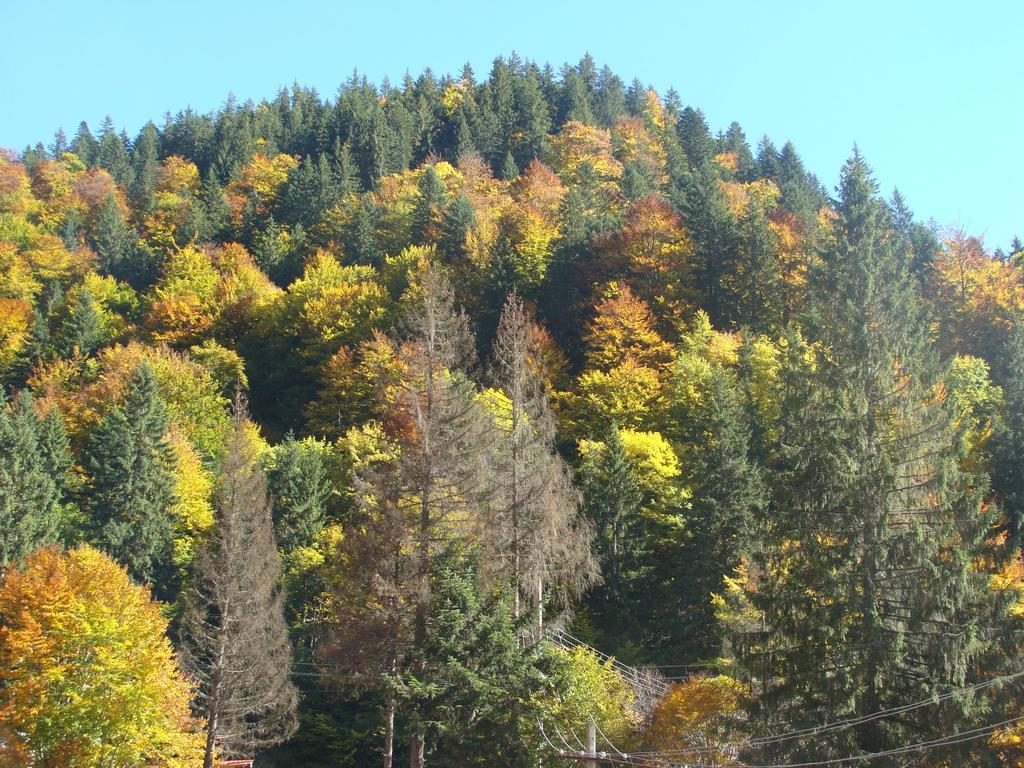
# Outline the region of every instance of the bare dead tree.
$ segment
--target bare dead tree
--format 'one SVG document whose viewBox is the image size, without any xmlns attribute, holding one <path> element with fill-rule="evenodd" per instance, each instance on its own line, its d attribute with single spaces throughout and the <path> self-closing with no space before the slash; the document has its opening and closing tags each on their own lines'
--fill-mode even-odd
<svg viewBox="0 0 1024 768">
<path fill-rule="evenodd" d="M 556 424 L 549 404 L 539 331 L 520 299 L 513 291 L 505 302 L 494 345 L 491 379 L 508 396 L 508 413 L 499 416 L 500 444 L 491 454 L 495 487 L 494 499 L 484 507 L 482 539 L 494 575 L 506 576 L 514 587 L 514 613 L 518 619 L 525 605 L 536 610 L 538 634 L 543 631 L 545 602 L 566 612 L 573 598 L 600 578 L 597 561 L 591 552 L 592 528 L 580 513 L 580 496 L 572 482 L 570 470 L 555 448 Z"/>
<path fill-rule="evenodd" d="M 204 768 L 212 768 L 217 746 L 226 755 L 243 756 L 285 741 L 297 729 L 297 692 L 291 680 L 292 652 L 283 612 L 282 569 L 274 535 L 268 490 L 251 440 L 246 433 L 247 421 L 244 400 L 236 395 L 233 430 L 227 446 L 217 496 L 217 518 L 213 530 L 196 555 L 193 578 L 186 595 L 180 633 L 183 665 L 198 684 L 195 708 L 208 722 Z"/>
<path fill-rule="evenodd" d="M 494 444 L 494 429 L 482 412 L 468 371 L 474 363 L 474 344 L 466 314 L 456 310 L 450 284 L 434 266 L 427 266 L 420 275 L 421 301 L 409 320 L 409 333 L 401 352 L 407 371 L 406 382 L 396 391 L 392 408 L 402 428 L 399 468 L 405 490 L 399 504 L 415 516 L 414 546 L 416 588 L 415 595 L 414 643 L 421 648 L 428 637 L 430 608 L 430 567 L 434 558 L 448 551 L 452 545 L 466 542 L 475 527 L 475 518 L 489 491 L 488 458 Z M 412 736 L 410 766 L 414 768 L 425 766 L 424 734 L 421 727 Z M 423 659 L 414 661 L 414 671 L 422 667 Z"/>
</svg>

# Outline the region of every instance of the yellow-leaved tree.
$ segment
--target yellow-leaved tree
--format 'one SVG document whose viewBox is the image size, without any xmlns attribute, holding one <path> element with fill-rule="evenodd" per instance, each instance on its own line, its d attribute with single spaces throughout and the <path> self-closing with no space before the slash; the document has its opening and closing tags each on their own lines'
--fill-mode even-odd
<svg viewBox="0 0 1024 768">
<path fill-rule="evenodd" d="M 181 674 L 166 632 L 167 623 L 145 588 L 131 583 L 125 570 L 107 556 L 85 545 L 62 555 L 55 549 L 43 549 L 27 558 L 22 569 L 8 568 L 0 583 L 0 722 L 8 725 L 11 733 L 0 737 L 0 763 L 75 768 L 133 768 L 140 765 L 181 768 L 198 765 L 202 755 L 201 725 L 191 717 L 189 706 L 191 688 Z"/>
</svg>

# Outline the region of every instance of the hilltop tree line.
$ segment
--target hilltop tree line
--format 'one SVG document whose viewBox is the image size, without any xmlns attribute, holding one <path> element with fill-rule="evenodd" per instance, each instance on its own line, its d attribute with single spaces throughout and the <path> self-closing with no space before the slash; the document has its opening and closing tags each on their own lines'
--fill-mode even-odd
<svg viewBox="0 0 1024 768">
<path fill-rule="evenodd" d="M 805 168 L 793 144 L 749 143 L 738 123 L 714 134 L 699 110 L 584 60 L 557 71 L 514 57 L 496 59 L 488 77 L 423 75 L 377 86 L 353 74 L 331 101 L 297 86 L 261 103 L 229 101 L 211 115 L 185 111 L 127 137 L 111 119 L 0 159 L 0 764 L 214 766 L 219 758 L 259 756 L 263 765 L 538 765 L 553 758 L 544 734 L 581 732 L 591 720 L 620 748 L 721 764 L 838 760 L 1007 724 L 918 754 L 915 765 L 1004 765 L 1023 760 L 1019 684 L 987 682 L 1018 671 L 1024 580 L 1020 549 L 1024 491 L 1024 248 L 1018 240 L 991 253 L 979 237 L 918 222 L 897 190 L 886 200 L 855 147 L 832 192 Z M 609 662 L 547 640 L 562 629 L 620 660 L 675 679 L 659 702 L 644 701 Z M 755 739 L 852 719 L 813 738 Z M 896 717 L 872 714 L 931 700 Z"/>
</svg>

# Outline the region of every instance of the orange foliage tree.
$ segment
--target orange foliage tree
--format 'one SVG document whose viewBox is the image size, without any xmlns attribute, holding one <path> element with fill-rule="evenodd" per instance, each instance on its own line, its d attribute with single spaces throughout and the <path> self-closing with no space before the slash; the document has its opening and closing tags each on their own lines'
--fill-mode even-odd
<svg viewBox="0 0 1024 768">
<path fill-rule="evenodd" d="M 0 631 L 0 722 L 12 725 L 13 734 L 0 739 L 0 760 L 18 755 L 29 757 L 25 765 L 76 768 L 150 766 L 185 768 L 198 765 L 202 754 L 202 736 L 188 709 L 192 689 L 181 674 L 166 634 L 167 622 L 145 588 L 131 584 L 124 569 L 99 552 L 85 545 L 64 555 L 47 548 L 27 558 L 23 570 L 7 569 L 0 584 L 0 614 L 4 621 Z"/>
</svg>

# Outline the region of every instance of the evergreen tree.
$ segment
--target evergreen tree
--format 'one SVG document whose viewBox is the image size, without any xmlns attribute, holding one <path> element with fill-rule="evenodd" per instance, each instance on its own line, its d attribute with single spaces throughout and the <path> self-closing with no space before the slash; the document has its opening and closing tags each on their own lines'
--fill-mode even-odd
<svg viewBox="0 0 1024 768">
<path fill-rule="evenodd" d="M 711 595 L 722 591 L 723 578 L 734 574 L 742 555 L 749 553 L 753 535 L 753 523 L 763 503 L 764 490 L 759 472 L 748 459 L 749 431 L 729 374 L 716 366 L 704 395 L 708 405 L 701 417 L 690 474 L 694 482 L 687 527 L 691 537 L 687 542 L 681 570 L 669 576 L 676 598 L 659 621 L 676 657 L 683 655 L 704 660 L 717 658 L 722 652 L 722 630 L 714 615 Z M 675 558 L 664 558 L 663 562 L 673 562 Z"/>
<path fill-rule="evenodd" d="M 119 185 L 126 187 L 131 184 L 133 176 L 133 170 L 130 162 L 125 140 L 116 133 L 111 117 L 107 116 L 103 123 L 98 147 L 95 159 L 96 165 L 107 170 Z"/>
<path fill-rule="evenodd" d="M 560 101 L 559 122 L 563 124 L 568 121 L 575 121 L 590 125 L 594 123 L 594 119 L 589 96 L 586 89 L 586 84 L 575 69 L 567 66 L 562 71 L 562 92 Z"/>
<path fill-rule="evenodd" d="M 213 768 L 215 752 L 231 757 L 244 757 L 286 740 L 296 729 L 297 690 L 291 681 L 292 651 L 283 612 L 282 568 L 275 541 L 267 486 L 247 428 L 243 404 L 236 398 L 234 427 L 227 446 L 217 494 L 217 515 L 213 532 L 197 553 L 193 576 L 184 601 L 186 606 L 181 622 L 182 663 L 198 683 L 195 708 L 206 721 L 206 746 L 204 768 Z"/>
<path fill-rule="evenodd" d="M 1011 332 L 1003 358 L 1003 367 L 1007 373 L 1001 382 L 1004 395 L 1002 418 L 991 445 L 991 476 L 993 493 L 1007 519 L 1007 527 L 1015 546 L 1020 547 L 1024 525 L 1024 323 L 1018 321 Z"/>
<path fill-rule="evenodd" d="M 691 169 L 698 170 L 708 165 L 713 161 L 715 152 L 715 144 L 702 111 L 687 106 L 682 111 L 678 125 L 679 137 L 686 155 L 689 161 Z"/>
<path fill-rule="evenodd" d="M 353 217 L 344 234 L 344 251 L 351 263 L 373 266 L 379 266 L 383 259 L 383 255 L 377 237 L 377 226 L 380 215 L 379 210 L 370 195 L 364 193 L 356 204 Z"/>
<path fill-rule="evenodd" d="M 95 138 L 92 134 L 87 123 L 84 121 L 80 123 L 75 136 L 71 144 L 71 151 L 80 158 L 87 167 L 93 165 L 98 152 L 99 146 Z"/>
<path fill-rule="evenodd" d="M 631 600 L 641 580 L 640 556 L 645 539 L 640 518 L 642 495 L 617 426 L 613 425 L 606 440 L 606 446 L 596 461 L 585 463 L 581 472 L 581 481 L 585 513 L 594 527 L 594 548 L 600 562 L 603 585 L 592 592 L 591 604 L 608 630 L 617 635 L 630 626 L 632 610 L 637 607 Z"/>
<path fill-rule="evenodd" d="M 129 573 L 137 582 L 152 582 L 159 598 L 165 599 L 170 596 L 171 555 L 173 531 L 172 507 L 175 501 L 174 455 L 167 436 L 168 422 L 165 406 L 159 395 L 153 370 L 144 362 L 130 381 L 124 400 L 110 409 L 90 436 L 83 462 L 90 476 L 85 502 L 91 518 L 93 540 L 103 549 L 127 566 Z"/>
<path fill-rule="evenodd" d="M 736 156 L 736 177 L 741 181 L 748 182 L 754 180 L 757 175 L 757 167 L 751 150 L 741 126 L 735 120 L 729 127 L 721 141 L 721 149 L 726 152 L 733 152 Z"/>
<path fill-rule="evenodd" d="M 536 645 L 524 646 L 520 640 L 520 627 L 513 617 L 507 589 L 482 591 L 472 557 L 451 555 L 439 561 L 432 570 L 433 590 L 436 596 L 432 604 L 430 622 L 433 629 L 425 643 L 414 650 L 426 663 L 401 681 L 404 708 L 410 712 L 410 728 L 424 732 L 435 745 L 430 751 L 441 765 L 499 765 L 514 768 L 532 768 L 538 764 L 533 736 L 539 714 L 539 695 L 545 686 Z"/>
<path fill-rule="evenodd" d="M 58 128 L 54 135 L 54 140 L 49 149 L 50 158 L 57 160 L 61 159 L 62 155 L 70 150 L 66 135 L 63 128 Z"/>
<path fill-rule="evenodd" d="M 314 159 L 308 156 L 289 174 L 287 182 L 281 190 L 277 209 L 284 222 L 292 224 L 299 224 L 307 228 L 314 226 L 322 220 L 324 215 L 339 199 L 338 190 L 325 154 Z"/>
<path fill-rule="evenodd" d="M 412 229 L 412 235 L 414 243 L 425 244 L 437 241 L 440 234 L 440 226 L 447 204 L 446 193 L 443 183 L 432 166 L 428 166 L 421 175 L 418 188 L 419 193 L 413 214 Z"/>
<path fill-rule="evenodd" d="M 57 541 L 65 521 L 64 492 L 70 461 L 66 437 L 61 442 L 59 426 L 53 421 L 58 415 L 41 419 L 37 415 L 34 400 L 26 389 L 12 403 L 8 403 L 0 389 L 0 566 L 21 562 L 25 557 L 39 548 Z"/>
<path fill-rule="evenodd" d="M 89 357 L 101 346 L 105 339 L 105 335 L 102 319 L 91 292 L 83 288 L 77 295 L 70 314 L 61 325 L 61 353 L 66 357 Z"/>
<path fill-rule="evenodd" d="M 767 212 L 752 200 L 747 206 L 738 224 L 737 261 L 733 295 L 734 307 L 732 313 L 737 323 L 757 333 L 772 334 L 781 329 L 785 310 L 780 265 L 778 239 L 768 222 Z"/>
<path fill-rule="evenodd" d="M 597 84 L 597 91 L 595 95 L 594 114 L 598 125 L 610 129 L 614 124 L 615 120 L 626 112 L 623 82 L 606 65 L 599 73 Z"/>
<path fill-rule="evenodd" d="M 757 172 L 759 176 L 777 182 L 780 180 L 781 173 L 778 150 L 768 136 L 763 136 L 759 144 L 756 161 L 757 167 Z"/>
<path fill-rule="evenodd" d="M 332 172 L 338 189 L 339 197 L 344 197 L 361 191 L 358 174 L 358 168 L 352 156 L 351 145 L 347 142 L 341 145 L 340 140 L 336 138 L 333 154 Z"/>
<path fill-rule="evenodd" d="M 508 152 L 505 156 L 498 177 L 505 181 L 514 181 L 519 175 L 519 169 L 511 152 Z"/>
<path fill-rule="evenodd" d="M 837 238 L 814 276 L 814 289 L 807 325 L 818 350 L 812 364 L 807 347 L 792 341 L 782 363 L 779 441 L 770 472 L 770 502 L 758 528 L 749 599 L 763 617 L 763 631 L 735 639 L 741 668 L 761 690 L 757 706 L 758 721 L 768 732 L 798 728 L 826 720 L 862 716 L 968 684 L 992 634 L 976 622 L 980 612 L 990 616 L 988 576 L 979 566 L 992 516 L 980 506 L 985 482 L 958 471 L 960 441 L 943 407 L 931 397 L 939 371 L 930 358 L 927 332 L 905 261 L 894 252 L 884 230 L 884 210 L 866 164 L 856 151 L 843 168 L 839 189 Z M 807 742 L 778 743 L 754 751 L 764 760 L 820 760 L 920 741 L 939 726 L 947 733 L 971 727 L 983 708 L 978 700 L 968 697 L 896 719 L 875 720 Z"/>
<path fill-rule="evenodd" d="M 290 432 L 283 442 L 274 449 L 272 463 L 266 473 L 273 500 L 273 522 L 278 543 L 283 552 L 288 553 L 299 547 L 310 545 L 316 535 L 324 527 L 327 501 L 331 492 L 322 455 L 316 444 L 297 440 Z"/>
<path fill-rule="evenodd" d="M 464 194 L 459 194 L 445 212 L 440 231 L 439 245 L 442 256 L 446 261 L 458 261 L 464 259 L 466 252 L 466 240 L 467 236 L 475 225 L 475 212 L 471 202 Z"/>
<path fill-rule="evenodd" d="M 215 173 L 211 171 L 203 180 L 199 196 L 203 214 L 202 218 L 203 228 L 199 234 L 199 240 L 204 241 L 222 240 L 227 237 L 230 224 L 230 209 Z"/>
<path fill-rule="evenodd" d="M 158 132 L 152 122 L 146 122 L 135 142 L 131 152 L 132 180 L 129 190 L 129 196 L 138 212 L 143 215 L 151 213 L 154 203 L 153 195 L 159 161 L 158 150 Z"/>
<path fill-rule="evenodd" d="M 681 207 L 695 245 L 696 275 L 706 310 L 716 327 L 736 322 L 738 309 L 731 276 L 737 269 L 739 236 L 716 173 L 710 163 L 701 166 L 690 176 Z"/>
<path fill-rule="evenodd" d="M 120 207 L 113 193 L 110 193 L 101 204 L 91 235 L 90 241 L 100 260 L 101 266 L 107 273 L 116 274 L 131 249 L 131 237 Z"/>
<path fill-rule="evenodd" d="M 542 157 L 546 150 L 548 134 L 551 128 L 551 122 L 539 83 L 535 73 L 531 68 L 525 76 L 517 78 L 515 85 L 515 107 L 517 121 L 514 133 L 516 137 L 514 155 L 518 165 L 525 168 L 531 160 Z"/>
</svg>

